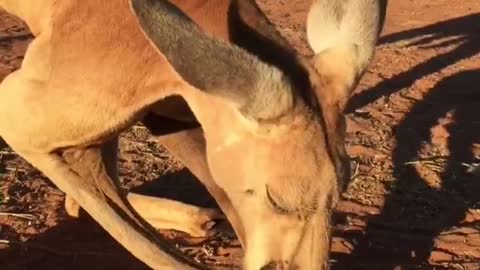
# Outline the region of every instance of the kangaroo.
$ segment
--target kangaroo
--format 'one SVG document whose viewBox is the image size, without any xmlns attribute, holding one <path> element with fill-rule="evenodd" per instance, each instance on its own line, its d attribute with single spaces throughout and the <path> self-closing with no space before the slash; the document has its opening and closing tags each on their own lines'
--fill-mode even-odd
<svg viewBox="0 0 480 270">
<path fill-rule="evenodd" d="M 116 157 L 118 135 L 139 120 L 155 132 L 171 119 L 181 123 L 198 122 L 203 130 L 190 129 L 160 137 L 160 141 L 193 172 L 212 194 L 232 224 L 245 249 L 243 269 L 327 269 L 330 240 L 330 214 L 344 181 L 348 179 L 342 135 L 337 138 L 343 119 L 340 108 L 346 97 L 338 94 L 353 91 L 358 79 L 350 81 L 349 72 L 362 75 L 357 66 L 350 66 L 353 71 L 327 61 L 328 57 L 319 57 L 321 50 L 311 59 L 295 55 L 253 2 L 239 0 L 225 5 L 227 16 L 220 16 L 219 27 L 202 17 L 194 21 L 187 16 L 188 7 L 159 0 L 63 1 L 0 0 L 0 6 L 25 21 L 35 37 L 28 48 L 21 68 L 7 76 L 0 85 L 0 115 L 0 135 L 16 152 L 51 179 L 66 194 L 74 216 L 77 203 L 131 253 L 154 269 L 192 269 L 200 266 L 177 253 L 153 233 L 152 227 L 140 217 L 150 218 L 147 213 L 161 212 L 162 226 L 182 226 L 183 218 L 197 210 L 198 217 L 216 218 L 217 213 L 171 201 L 120 192 L 117 184 Z M 371 36 L 352 36 L 330 43 L 332 49 L 341 48 L 345 53 L 337 54 L 339 63 L 356 63 L 366 55 L 347 52 L 349 42 L 363 46 L 376 46 L 370 42 L 362 42 Z M 366 27 L 378 36 L 380 24 L 378 2 L 364 2 L 377 8 L 356 11 L 378 23 L 351 25 L 351 32 Z M 317 27 L 311 19 L 314 9 L 322 9 L 318 1 L 313 3 L 306 28 Z M 313 49 L 318 43 L 309 35 L 309 42 Z M 257 46 L 244 36 L 256 37 Z M 273 57 L 278 52 L 284 53 L 285 59 Z M 359 50 L 373 55 L 373 49 Z M 167 215 L 166 210 L 174 211 L 179 214 Z M 203 222 L 195 220 L 194 228 Z M 332 67 L 324 70 L 321 63 Z M 191 230 L 187 224 L 182 229 Z"/>
</svg>

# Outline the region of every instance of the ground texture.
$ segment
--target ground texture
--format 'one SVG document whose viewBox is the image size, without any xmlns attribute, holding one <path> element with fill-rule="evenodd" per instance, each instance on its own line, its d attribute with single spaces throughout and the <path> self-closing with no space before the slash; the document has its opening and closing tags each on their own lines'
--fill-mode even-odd
<svg viewBox="0 0 480 270">
<path fill-rule="evenodd" d="M 348 190 L 343 195 L 336 212 L 331 264 L 333 269 L 480 269 L 480 178 L 469 174 L 465 164 L 472 164 L 480 152 L 480 36 L 480 0 L 402 0 L 389 2 L 386 24 L 374 61 L 359 86 L 349 105 L 347 142 L 349 154 L 358 164 L 357 172 Z M 86 215 L 77 220 L 68 217 L 62 207 L 64 195 L 47 179 L 4 145 L 0 143 L 0 270 L 49 269 L 114 269 L 137 270 L 148 268 L 126 252 Z M 208 194 L 178 162 L 152 140 L 142 126 L 135 126 L 121 137 L 121 173 L 124 187 L 154 195 L 174 198 L 201 205 L 216 206 Z M 191 239 L 177 232 L 161 232 L 186 253 L 216 269 L 230 269 L 239 263 L 242 253 L 238 242 L 226 225 L 224 231 L 208 239 Z M 258 0 L 261 6 L 282 32 L 300 52 L 308 54 L 304 26 L 309 0 Z M 30 38 L 28 30 L 20 21 L 0 12 L 0 78 L 17 69 Z"/>
</svg>

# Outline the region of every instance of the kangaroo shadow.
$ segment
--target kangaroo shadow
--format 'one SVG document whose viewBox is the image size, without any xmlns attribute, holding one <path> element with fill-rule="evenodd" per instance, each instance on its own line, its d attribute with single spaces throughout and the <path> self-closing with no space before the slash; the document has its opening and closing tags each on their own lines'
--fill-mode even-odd
<svg viewBox="0 0 480 270">
<path fill-rule="evenodd" d="M 395 134 L 397 145 L 393 152 L 394 174 L 396 182 L 391 186 L 381 214 L 368 219 L 368 227 L 364 235 L 350 235 L 351 238 L 361 239 L 351 255 L 343 259 L 336 269 L 352 269 L 352 265 L 359 266 L 353 269 L 393 269 L 398 266 L 407 269 L 427 264 L 432 252 L 435 248 L 434 238 L 443 231 L 458 225 L 464 220 L 466 212 L 469 208 L 478 208 L 480 200 L 480 182 L 478 177 L 467 174 L 461 163 L 475 160 L 471 145 L 480 142 L 480 69 L 458 73 L 446 78 L 437 84 L 424 99 L 416 104 L 397 127 Z M 447 145 L 450 153 L 443 165 L 440 174 L 441 188 L 431 187 L 415 167 L 406 163 L 420 159 L 419 152 L 431 138 L 431 128 L 438 124 L 439 119 L 443 118 L 450 113 L 454 121 L 444 126 L 448 132 Z M 370 265 L 364 268 L 362 258 L 375 256 L 376 266 Z M 469 223 L 463 222 L 463 226 L 480 227 L 480 220 Z M 440 248 L 442 252 L 449 253 L 449 251 Z"/>
<path fill-rule="evenodd" d="M 111 269 L 142 270 L 150 269 L 132 255 L 119 244 L 105 231 L 94 221 L 89 217 L 85 215 L 78 219 L 67 219 L 63 220 L 57 225 L 44 232 L 37 235 L 24 242 L 13 241 L 6 247 L 0 248 L 0 269 L 7 270 L 26 270 L 30 269 L 49 270 L 58 270 L 69 269 L 73 270 L 88 269 L 96 270 Z M 18 235 L 14 230 L 9 234 L 3 232 L 8 229 L 7 225 L 2 225 L 2 239 L 18 239 Z"/>
<path fill-rule="evenodd" d="M 4 151 L 8 146 L 7 145 L 1 137 L 0 138 L 0 151 Z M 5 172 L 5 170 L 3 162 L 1 163 L 0 164 L 0 174 L 6 173 Z"/>
<path fill-rule="evenodd" d="M 202 207 L 219 208 L 216 202 L 203 185 L 196 178 L 191 172 L 186 169 L 182 169 L 182 170 L 172 173 L 164 175 L 154 180 L 132 189 L 131 191 L 145 195 L 166 198 Z"/>
<path fill-rule="evenodd" d="M 457 47 L 449 51 L 439 54 L 416 66 L 406 71 L 399 73 L 390 79 L 384 80 L 369 89 L 353 95 L 348 104 L 346 112 L 350 113 L 373 102 L 381 97 L 390 95 L 404 88 L 411 86 L 416 80 L 433 73 L 437 72 L 446 67 L 454 64 L 462 60 L 473 56 L 480 52 L 480 13 L 473 14 L 444 21 L 418 28 L 408 30 L 388 35 L 380 38 L 379 45 L 384 45 L 406 40 L 418 38 L 418 40 L 408 42 L 407 47 L 418 46 L 425 48 L 436 48 L 457 45 Z"/>
<path fill-rule="evenodd" d="M 0 270 L 25 270 L 30 269 L 61 270 L 65 269 L 76 270 L 90 269 L 95 270 L 113 269 L 138 270 L 146 270 L 150 268 L 136 258 L 127 251 L 90 217 L 83 210 L 79 219 L 66 218 L 57 225 L 31 238 L 25 242 L 14 242 L 7 248 L 0 246 Z M 159 178 L 131 190 L 137 193 L 158 197 L 168 198 L 203 207 L 218 207 L 215 201 L 206 190 L 186 168 L 173 173 L 160 176 Z M 218 234 L 208 239 L 198 238 L 190 238 L 182 233 L 173 233 L 166 232 L 166 237 L 173 245 L 186 247 L 185 254 L 202 260 L 204 256 L 202 249 L 206 244 L 210 248 L 216 248 L 221 247 L 233 249 L 240 249 L 239 244 L 234 241 L 225 241 L 224 236 Z M 214 269 L 219 268 L 235 269 L 236 259 L 229 260 L 221 257 L 220 261 L 208 260 L 202 261 Z M 5 224 L 0 227 L 0 239 L 17 239 L 18 235 L 13 229 L 9 229 Z M 231 230 L 228 224 L 222 224 L 222 229 Z"/>
</svg>

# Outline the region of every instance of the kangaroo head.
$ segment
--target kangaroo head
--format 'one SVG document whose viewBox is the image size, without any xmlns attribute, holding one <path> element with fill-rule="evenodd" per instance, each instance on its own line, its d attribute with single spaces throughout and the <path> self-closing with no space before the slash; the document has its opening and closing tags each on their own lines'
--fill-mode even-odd
<svg viewBox="0 0 480 270">
<path fill-rule="evenodd" d="M 349 176 L 347 157 L 344 148 L 344 123 L 342 113 L 338 108 L 326 101 L 336 97 L 330 78 L 318 70 L 316 58 L 303 57 L 294 52 L 251 0 L 233 0 L 229 19 L 232 44 L 214 38 L 204 33 L 176 7 L 167 1 L 153 0 L 132 0 L 132 8 L 146 36 L 158 49 L 188 86 L 178 94 L 183 96 L 203 128 L 206 140 L 208 165 L 214 180 L 226 193 L 237 211 L 243 225 L 245 254 L 244 269 L 252 270 L 269 269 L 326 269 L 330 243 L 330 220 L 331 212 L 338 198 L 339 187 Z"/>
</svg>

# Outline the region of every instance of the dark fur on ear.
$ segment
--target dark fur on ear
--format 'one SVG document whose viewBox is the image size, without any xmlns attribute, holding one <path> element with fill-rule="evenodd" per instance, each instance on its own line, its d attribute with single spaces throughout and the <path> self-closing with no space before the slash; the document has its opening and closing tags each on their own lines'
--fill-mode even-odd
<svg viewBox="0 0 480 270">
<path fill-rule="evenodd" d="M 279 32 L 267 17 L 254 0 L 232 0 L 232 1 L 229 11 L 230 33 L 234 36 L 231 38 L 234 43 L 241 45 L 246 45 L 244 40 L 238 39 L 243 35 L 253 38 L 255 42 L 260 41 L 266 42 L 271 45 L 279 46 L 283 50 L 292 51 L 291 46 L 288 42 Z M 250 49 L 254 49 L 256 47 L 261 50 L 264 46 L 246 46 Z M 261 55 L 269 54 L 267 50 L 263 50 Z"/>
<path fill-rule="evenodd" d="M 312 92 L 314 92 L 319 104 L 319 108 L 321 112 L 321 122 L 324 127 L 325 137 L 329 150 L 329 155 L 335 166 L 338 182 L 338 187 L 340 192 L 344 192 L 351 180 L 351 169 L 349 157 L 345 148 L 346 128 L 346 120 L 344 114 L 335 105 L 328 102 L 329 96 L 335 91 L 332 91 L 332 80 L 327 76 L 323 76 L 317 73 L 311 64 L 302 59 L 303 65 L 305 68 L 309 70 L 311 85 L 312 83 Z"/>
<path fill-rule="evenodd" d="M 228 16 L 231 42 L 241 47 L 255 55 L 263 61 L 280 69 L 289 79 L 293 83 L 296 96 L 300 96 L 309 107 L 316 111 L 317 103 L 312 91 L 308 73 L 299 59 L 300 57 L 284 37 L 283 37 L 258 6 L 254 0 L 233 0 L 229 10 Z"/>
<path fill-rule="evenodd" d="M 181 11 L 177 7 L 165 0 L 130 0 L 131 7 L 139 22 L 141 28 L 150 40 L 166 58 L 184 80 L 199 89 L 228 99 L 238 106 L 243 113 L 256 119 L 270 119 L 278 117 L 291 109 L 293 101 L 292 85 L 288 78 L 278 69 L 265 63 L 244 49 L 213 38 L 205 34 Z"/>
<path fill-rule="evenodd" d="M 385 24 L 386 15 L 388 4 L 388 0 L 379 0 L 380 6 L 380 18 L 379 25 L 380 25 L 378 33 L 379 34 L 382 32 Z"/>
</svg>

